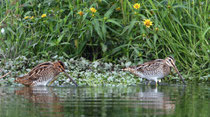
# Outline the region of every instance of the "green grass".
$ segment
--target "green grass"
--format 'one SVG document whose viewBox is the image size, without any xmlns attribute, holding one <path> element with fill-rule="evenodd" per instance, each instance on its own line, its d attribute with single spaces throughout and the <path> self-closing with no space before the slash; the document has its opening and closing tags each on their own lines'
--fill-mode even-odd
<svg viewBox="0 0 210 117">
<path fill-rule="evenodd" d="M 131 61 L 137 64 L 154 59 L 160 58 L 164 58 L 170 55 L 174 56 L 178 68 L 185 74 L 191 76 L 196 76 L 195 80 L 202 80 L 201 76 L 205 76 L 209 75 L 210 69 L 209 52 L 210 48 L 209 43 L 209 39 L 210 35 L 209 30 L 209 13 L 210 9 L 207 0 L 195 1 L 169 0 L 143 0 L 139 1 L 119 0 L 93 0 L 85 2 L 78 0 L 49 0 L 45 1 L 29 0 L 19 0 L 9 1 L 5 0 L 0 2 L 0 29 L 5 28 L 5 33 L 0 35 L 0 57 L 6 59 L 11 58 L 15 58 L 21 55 L 31 58 L 36 55 L 40 59 L 44 58 L 50 60 L 52 56 L 58 55 L 67 58 L 84 57 L 90 60 L 104 59 L 104 61 L 116 63 L 120 58 L 125 57 L 127 61 Z M 154 23 L 150 28 L 146 28 L 143 23 L 144 19 L 149 19 Z M 133 6 L 136 2 L 141 4 L 140 9 L 134 9 Z M 90 9 L 92 6 L 98 11 L 92 16 Z M 81 16 L 77 12 L 83 11 L 85 15 Z M 34 17 L 33 19 L 24 19 L 25 16 Z M 47 17 L 42 18 L 41 14 L 47 14 Z M 120 7 L 120 10 L 115 9 Z"/>
</svg>

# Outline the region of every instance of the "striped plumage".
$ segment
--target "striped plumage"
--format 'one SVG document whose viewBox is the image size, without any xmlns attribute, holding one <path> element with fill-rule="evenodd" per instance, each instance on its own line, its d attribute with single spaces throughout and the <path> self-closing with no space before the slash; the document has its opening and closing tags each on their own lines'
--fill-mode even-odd
<svg viewBox="0 0 210 117">
<path fill-rule="evenodd" d="M 158 59 L 148 62 L 141 64 L 137 66 L 132 67 L 128 67 L 122 70 L 127 71 L 128 71 L 142 78 L 144 78 L 150 81 L 151 81 L 151 80 L 156 82 L 157 84 L 158 79 L 164 78 L 166 76 L 171 72 L 171 68 L 174 68 L 176 72 L 177 72 L 184 84 L 185 84 L 185 83 L 175 64 L 175 62 L 174 58 L 173 58 L 169 56 L 170 57 L 168 57 L 164 59 Z"/>
<path fill-rule="evenodd" d="M 69 75 L 65 72 L 64 63 L 60 61 L 56 61 L 58 62 L 45 62 L 38 65 L 33 68 L 29 73 L 22 77 L 16 78 L 16 80 L 15 81 L 22 84 L 26 86 L 45 86 L 50 82 L 54 81 L 56 76 L 57 76 L 59 73 L 64 72 L 66 76 L 70 78 L 73 83 L 77 86 L 77 85 Z"/>
</svg>

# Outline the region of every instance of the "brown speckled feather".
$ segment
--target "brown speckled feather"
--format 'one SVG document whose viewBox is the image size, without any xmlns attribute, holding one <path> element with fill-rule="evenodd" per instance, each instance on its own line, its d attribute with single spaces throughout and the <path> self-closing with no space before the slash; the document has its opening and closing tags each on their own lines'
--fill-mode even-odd
<svg viewBox="0 0 210 117">
<path fill-rule="evenodd" d="M 33 80 L 37 80 L 40 76 L 41 72 L 42 72 L 49 68 L 50 67 L 52 67 L 54 65 L 50 62 L 44 62 L 46 63 L 42 63 L 33 68 L 27 75 L 28 75 L 29 79 Z"/>
<path fill-rule="evenodd" d="M 168 57 L 164 59 L 158 59 L 138 65 L 136 67 L 132 66 L 134 67 L 128 67 L 122 70 L 127 71 L 128 71 L 142 78 L 144 78 L 148 80 L 152 80 L 156 82 L 157 82 L 157 80 L 166 76 L 171 72 L 171 68 L 174 68 L 175 70 L 178 74 L 183 82 L 184 83 L 185 83 L 177 68 L 175 64 L 175 62 L 174 58 L 169 56 L 170 57 Z"/>
<path fill-rule="evenodd" d="M 36 66 L 27 74 L 25 76 L 16 78 L 16 79 L 15 81 L 20 83 L 26 86 L 30 86 L 32 85 L 34 81 L 39 80 L 39 77 L 40 79 L 45 71 L 46 73 L 48 69 L 49 70 L 52 66 L 53 68 L 53 63 L 51 62 L 46 62 L 39 64 Z"/>
<path fill-rule="evenodd" d="M 40 72 L 41 72 L 45 70 L 49 67 L 53 65 L 52 64 L 51 62 L 46 62 L 39 64 L 32 69 L 29 73 L 22 77 L 16 78 L 16 80 L 14 81 L 19 82 L 27 86 L 31 85 L 33 82 L 33 81 L 37 80 L 40 76 Z"/>
<path fill-rule="evenodd" d="M 153 71 L 157 69 L 162 65 L 164 64 L 164 60 L 162 59 L 158 59 L 148 62 L 146 62 L 143 64 L 138 65 L 136 68 L 136 70 L 141 72 L 148 71 Z"/>
<path fill-rule="evenodd" d="M 76 82 L 74 82 L 74 81 L 70 76 L 69 77 L 65 71 L 64 64 L 64 63 L 60 61 L 56 61 L 58 62 L 46 62 L 39 64 L 32 69 L 29 73 L 22 77 L 16 78 L 15 82 L 21 83 L 22 84 L 26 86 L 35 86 L 44 85 L 44 86 L 48 84 L 48 83 L 53 81 L 57 79 L 55 78 L 59 73 L 63 72 L 70 78 L 73 83 L 77 86 Z"/>
<path fill-rule="evenodd" d="M 43 62 L 45 63 L 41 63 L 34 67 L 31 71 L 33 71 L 40 68 L 42 66 L 50 66 L 54 64 L 51 62 Z M 30 72 L 29 73 L 30 75 Z"/>
</svg>

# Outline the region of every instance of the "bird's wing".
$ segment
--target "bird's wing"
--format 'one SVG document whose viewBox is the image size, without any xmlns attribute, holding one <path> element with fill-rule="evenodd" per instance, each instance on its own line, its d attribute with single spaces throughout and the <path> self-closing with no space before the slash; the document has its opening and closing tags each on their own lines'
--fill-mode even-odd
<svg viewBox="0 0 210 117">
<path fill-rule="evenodd" d="M 42 66 L 48 66 L 53 65 L 52 62 L 43 62 L 45 63 L 41 63 L 34 67 L 31 71 L 35 71 L 34 70 L 41 67 Z M 29 71 L 29 73 L 30 73 L 30 72 Z"/>
<path fill-rule="evenodd" d="M 31 80 L 37 80 L 40 76 L 41 72 L 45 71 L 45 70 L 53 65 L 51 62 L 44 62 L 46 63 L 42 63 L 34 67 L 28 74 L 28 78 Z"/>
<path fill-rule="evenodd" d="M 142 71 L 140 72 L 147 71 L 154 71 L 159 68 L 162 63 L 163 65 L 163 61 L 165 60 L 161 59 L 155 59 L 157 60 L 152 60 L 154 61 L 147 62 L 143 64 L 141 64 L 136 67 L 137 71 Z"/>
</svg>

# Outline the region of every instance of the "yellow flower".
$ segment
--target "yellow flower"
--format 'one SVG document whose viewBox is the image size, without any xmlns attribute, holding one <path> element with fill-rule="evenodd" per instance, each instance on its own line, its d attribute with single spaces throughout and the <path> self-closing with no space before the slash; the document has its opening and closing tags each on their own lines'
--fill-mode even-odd
<svg viewBox="0 0 210 117">
<path fill-rule="evenodd" d="M 135 3 L 133 6 L 133 8 L 138 9 L 140 8 L 140 3 Z"/>
<path fill-rule="evenodd" d="M 33 16 L 31 17 L 29 18 L 32 19 L 35 17 Z"/>
<path fill-rule="evenodd" d="M 116 11 L 120 11 L 121 10 L 119 6 L 117 9 L 116 7 Z"/>
<path fill-rule="evenodd" d="M 90 9 L 92 13 L 98 12 L 97 11 L 95 8 L 91 7 Z"/>
<path fill-rule="evenodd" d="M 150 19 L 146 19 L 144 20 L 144 24 L 148 29 L 151 25 L 152 27 L 152 21 L 151 23 Z"/>
<path fill-rule="evenodd" d="M 84 13 L 81 11 L 80 11 L 77 13 L 81 16 L 83 16 Z"/>
<path fill-rule="evenodd" d="M 157 31 L 160 29 L 157 27 L 154 29 Z"/>
<path fill-rule="evenodd" d="M 24 19 L 28 19 L 29 17 L 30 16 L 26 16 L 25 18 L 24 16 Z"/>
<path fill-rule="evenodd" d="M 43 18 L 47 16 L 46 14 L 42 14 L 41 17 Z"/>
</svg>

